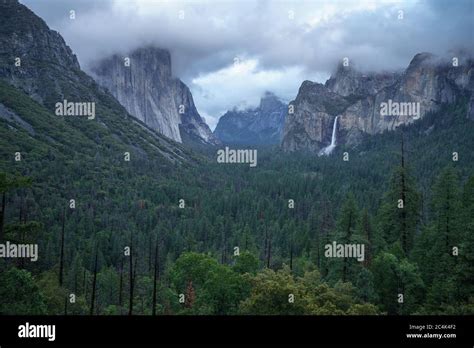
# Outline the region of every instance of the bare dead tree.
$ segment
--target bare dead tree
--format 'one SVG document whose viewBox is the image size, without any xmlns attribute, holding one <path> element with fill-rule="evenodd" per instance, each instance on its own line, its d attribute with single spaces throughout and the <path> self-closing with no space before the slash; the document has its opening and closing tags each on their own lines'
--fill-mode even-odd
<svg viewBox="0 0 474 348">
<path fill-rule="evenodd" d="M 97 277 L 98 261 L 98 247 L 96 247 L 95 260 L 94 267 L 94 271 L 92 289 L 91 302 L 90 311 L 90 315 L 92 315 L 94 314 L 94 310 L 96 293 L 96 281 Z"/>
<path fill-rule="evenodd" d="M 124 262 L 122 257 L 121 261 L 120 270 L 119 291 L 119 297 L 118 302 L 119 300 L 119 305 L 120 307 L 122 306 L 122 302 L 123 284 L 123 264 Z"/>
<path fill-rule="evenodd" d="M 134 278 L 133 257 L 133 235 L 131 231 L 130 240 L 130 247 L 129 268 L 129 284 L 130 282 L 129 291 L 129 313 L 127 314 L 132 315 L 133 313 L 133 306 L 134 286 Z"/>
<path fill-rule="evenodd" d="M 152 306 L 152 315 L 155 316 L 156 314 L 156 310 L 157 290 L 157 281 L 158 281 L 160 277 L 160 273 L 159 268 L 160 268 L 159 261 L 159 249 L 160 239 L 159 241 L 157 237 L 155 248 L 154 272 L 153 296 Z"/>
<path fill-rule="evenodd" d="M 65 225 L 66 207 L 63 208 L 62 218 L 62 222 L 61 239 L 60 256 L 59 275 L 59 285 L 62 286 L 63 284 L 63 279 L 64 259 L 64 247 L 65 229 Z"/>
</svg>

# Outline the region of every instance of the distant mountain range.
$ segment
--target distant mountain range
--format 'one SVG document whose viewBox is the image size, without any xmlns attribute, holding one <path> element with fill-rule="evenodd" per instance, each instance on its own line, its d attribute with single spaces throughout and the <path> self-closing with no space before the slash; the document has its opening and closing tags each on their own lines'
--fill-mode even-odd
<svg viewBox="0 0 474 348">
<path fill-rule="evenodd" d="M 92 77 L 82 71 L 76 57 L 59 33 L 49 29 L 44 21 L 27 8 L 16 1 L 2 1 L 2 31 L 0 37 L 0 78 L 15 88 L 20 89 L 50 112 L 54 112 L 55 104 L 64 100 L 97 103 L 98 123 L 124 142 L 138 143 L 138 140 L 120 138 L 116 124 L 107 124 L 108 111 L 121 116 L 114 119 L 128 120 L 121 127 L 145 129 L 148 135 L 172 153 L 181 151 L 174 142 L 190 145 L 218 145 L 222 143 L 245 145 L 280 144 L 285 152 L 304 150 L 318 153 L 329 145 L 333 134 L 337 140 L 334 146 L 342 144 L 357 145 L 364 134 L 375 134 L 393 130 L 403 124 L 409 124 L 446 104 L 464 100 L 467 104 L 467 118 L 474 121 L 474 82 L 472 58 L 463 54 L 451 59 L 442 59 L 429 53 L 420 53 L 414 56 L 406 70 L 397 72 L 364 73 L 349 65 L 340 64 L 329 80 L 324 84 L 308 81 L 303 82 L 294 100 L 287 105 L 271 92 L 265 94 L 256 108 L 230 110 L 221 117 L 213 134 L 198 112 L 189 88 L 171 73 L 171 56 L 167 50 L 149 46 L 121 55 L 117 54 L 93 63 L 90 69 Z M 409 112 L 394 112 L 407 105 L 414 108 Z M 12 111 L 0 104 L 5 113 Z M 383 112 L 384 104 L 387 112 Z"/>
<path fill-rule="evenodd" d="M 255 108 L 250 108 L 243 110 L 234 109 L 227 112 L 221 117 L 214 131 L 214 135 L 224 143 L 235 144 L 248 144 L 253 145 L 276 144 L 280 143 L 284 124 L 288 106 L 271 92 L 266 92 L 264 96 L 261 98 L 259 106 Z"/>
</svg>

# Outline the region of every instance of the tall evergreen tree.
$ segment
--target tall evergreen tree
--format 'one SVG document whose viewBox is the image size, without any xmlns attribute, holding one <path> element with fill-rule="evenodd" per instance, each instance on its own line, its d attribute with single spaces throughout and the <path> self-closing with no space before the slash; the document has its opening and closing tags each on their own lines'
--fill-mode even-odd
<svg viewBox="0 0 474 348">
<path fill-rule="evenodd" d="M 129 315 L 133 315 L 134 290 L 134 282 L 135 278 L 134 274 L 133 253 L 134 253 L 133 238 L 133 232 L 130 232 L 130 245 L 129 266 Z"/>
<path fill-rule="evenodd" d="M 474 176 L 471 176 L 466 183 L 464 187 L 462 199 L 462 232 L 459 245 L 459 261 L 458 265 L 459 273 L 458 284 L 460 291 L 461 300 L 467 300 L 474 297 Z"/>
<path fill-rule="evenodd" d="M 6 193 L 11 190 L 16 188 L 27 187 L 31 186 L 32 181 L 30 177 L 18 175 L 12 176 L 7 174 L 3 172 L 0 172 L 0 189 L 1 199 L 0 222 L 0 243 L 4 238 L 4 231 L 7 201 L 6 200 Z"/>
<path fill-rule="evenodd" d="M 364 209 L 361 216 L 359 224 L 358 232 L 360 236 L 364 239 L 365 245 L 365 251 L 364 266 L 369 267 L 371 263 L 373 253 L 374 243 L 375 238 L 374 237 L 374 232 L 368 211 L 367 209 Z"/>
<path fill-rule="evenodd" d="M 336 225 L 336 229 L 329 241 L 328 248 L 334 241 L 338 244 L 352 244 L 354 241 L 359 218 L 357 205 L 353 194 L 349 193 L 346 197 L 341 209 Z M 354 258 L 345 256 L 342 259 L 336 258 L 328 260 L 329 272 L 329 277 L 334 281 L 340 279 L 344 282 L 350 281 L 353 270 L 354 262 L 355 264 Z M 325 257 L 328 257 L 326 247 L 325 245 Z"/>
<path fill-rule="evenodd" d="M 96 299 L 96 286 L 98 267 L 98 248 L 96 247 L 95 257 L 94 266 L 94 270 L 92 288 L 91 302 L 90 309 L 90 315 L 94 315 L 94 311 Z"/>
<path fill-rule="evenodd" d="M 405 255 L 408 255 L 412 248 L 420 217 L 421 200 L 413 179 L 409 174 L 406 161 L 406 153 L 404 141 L 402 136 L 401 145 L 401 159 L 400 164 L 393 173 L 389 184 L 389 189 L 385 194 L 378 218 L 380 228 L 385 240 L 389 245 L 399 241 Z"/>
<path fill-rule="evenodd" d="M 59 285 L 61 286 L 63 285 L 64 259 L 64 248 L 65 230 L 66 210 L 65 206 L 63 209 L 62 216 L 61 240 L 60 253 L 59 275 Z"/>
<path fill-rule="evenodd" d="M 154 268 L 153 293 L 152 302 L 152 316 L 156 315 L 157 290 L 157 281 L 159 280 L 160 276 L 160 268 L 159 259 L 160 251 L 159 249 L 160 245 L 160 241 L 158 237 L 156 239 L 155 251 Z"/>
<path fill-rule="evenodd" d="M 459 188 L 459 180 L 456 172 L 450 167 L 446 167 L 439 176 L 433 188 L 432 208 L 432 212 L 438 238 L 442 241 L 442 248 L 444 252 L 452 255 L 452 247 L 458 243 L 460 230 L 461 202 Z"/>
<path fill-rule="evenodd" d="M 351 194 L 349 194 L 346 199 L 342 207 L 339 221 L 337 223 L 337 229 L 338 243 L 347 244 L 351 244 L 353 240 L 354 235 L 356 232 L 356 228 L 358 221 L 358 211 L 354 196 Z M 350 271 L 350 267 L 353 262 L 353 258 L 343 257 L 342 277 L 341 278 L 343 282 L 348 281 L 348 276 Z"/>
</svg>

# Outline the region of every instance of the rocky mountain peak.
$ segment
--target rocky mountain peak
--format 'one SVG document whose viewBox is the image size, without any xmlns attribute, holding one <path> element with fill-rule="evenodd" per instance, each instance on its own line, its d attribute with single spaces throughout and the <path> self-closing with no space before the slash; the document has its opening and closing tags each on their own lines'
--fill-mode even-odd
<svg viewBox="0 0 474 348">
<path fill-rule="evenodd" d="M 435 56 L 432 54 L 428 52 L 423 52 L 415 55 L 410 62 L 408 66 L 407 70 L 415 69 L 421 66 L 425 65 L 429 63 L 433 63 Z"/>
<path fill-rule="evenodd" d="M 110 70 L 121 68 L 130 68 L 126 70 L 132 74 L 142 72 L 146 74 L 151 74 L 155 78 L 159 78 L 163 80 L 172 80 L 171 60 L 171 56 L 168 50 L 150 46 L 135 49 L 134 51 L 124 54 L 115 54 L 99 61 L 93 62 L 89 68 L 94 76 L 100 78 L 105 73 L 110 72 Z"/>
<path fill-rule="evenodd" d="M 262 97 L 260 101 L 259 108 L 262 112 L 271 112 L 278 108 L 283 104 L 277 96 L 271 92 L 267 91 Z"/>
<path fill-rule="evenodd" d="M 29 9 L 15 0 L 2 0 L 2 21 L 0 41 L 0 53 L 2 56 L 10 53 L 15 57 L 23 58 L 27 56 L 31 59 L 42 62 L 53 62 L 67 68 L 81 69 L 80 68 L 77 58 L 58 32 L 51 30 L 43 20 L 37 16 Z M 22 64 L 24 70 L 32 64 Z"/>
<path fill-rule="evenodd" d="M 220 119 L 213 134 L 223 142 L 227 143 L 256 145 L 257 144 L 277 144 L 280 142 L 287 110 L 287 105 L 280 100 L 274 93 L 266 91 L 262 97 L 258 107 L 242 110 L 234 109 L 225 113 Z"/>
<path fill-rule="evenodd" d="M 352 64 L 350 65 L 345 65 L 341 62 L 340 62 L 331 76 L 335 79 L 353 78 L 358 77 L 361 75 L 358 70 L 355 69 Z"/>
<path fill-rule="evenodd" d="M 313 107 L 316 112 L 323 112 L 332 115 L 334 115 L 342 111 L 347 105 L 347 101 L 343 97 L 343 96 L 333 91 L 324 85 L 320 83 L 308 81 L 304 81 L 301 86 L 298 93 L 297 102 L 303 102 Z"/>
<path fill-rule="evenodd" d="M 189 88 L 180 80 L 172 76 L 171 63 L 171 55 L 167 50 L 148 45 L 123 55 L 115 54 L 92 64 L 91 71 L 97 82 L 111 92 L 115 97 L 128 111 L 132 115 L 167 137 L 178 142 L 192 143 L 194 142 L 212 144 L 219 143 L 197 111 Z"/>
<path fill-rule="evenodd" d="M 353 65 L 345 66 L 341 63 L 340 63 L 335 71 L 327 81 L 326 80 L 325 86 L 330 89 L 330 90 L 343 96 L 348 96 L 352 95 L 357 96 L 363 96 L 375 94 L 383 88 L 393 84 L 400 76 L 400 74 L 396 72 L 380 72 L 376 73 L 372 72 L 362 72 L 358 70 Z"/>
<path fill-rule="evenodd" d="M 29 9 L 15 0 L 1 0 L 0 5 L 0 76 L 16 87 L 20 88 L 39 102 L 50 105 L 64 91 L 63 80 L 76 81 L 87 78 L 81 71 L 77 58 L 58 32 L 51 30 L 43 20 L 37 16 Z"/>
</svg>

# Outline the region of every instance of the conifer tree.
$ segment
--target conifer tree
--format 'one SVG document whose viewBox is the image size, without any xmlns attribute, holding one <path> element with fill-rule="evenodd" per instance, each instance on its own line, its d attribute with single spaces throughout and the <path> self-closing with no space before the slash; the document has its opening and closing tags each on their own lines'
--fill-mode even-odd
<svg viewBox="0 0 474 348">
<path fill-rule="evenodd" d="M 379 212 L 379 221 L 380 229 L 385 240 L 390 245 L 399 241 L 405 255 L 408 255 L 412 248 L 420 217 L 420 213 L 421 203 L 420 196 L 415 187 L 414 181 L 410 175 L 406 161 L 406 155 L 404 141 L 402 136 L 401 143 L 401 160 L 400 164 L 393 173 L 389 184 L 389 188 L 384 197 L 382 205 Z"/>
<path fill-rule="evenodd" d="M 90 310 L 90 315 L 94 315 L 95 300 L 96 294 L 96 285 L 98 266 L 98 249 L 96 246 L 95 258 L 94 267 L 94 271 L 92 287 L 91 303 Z"/>
<path fill-rule="evenodd" d="M 462 232 L 459 245 L 459 262 L 458 267 L 459 273 L 458 284 L 457 284 L 460 289 L 461 300 L 467 300 L 471 297 L 474 297 L 474 176 L 471 176 L 464 186 L 462 201 L 462 218 L 463 222 L 462 227 Z"/>
</svg>

